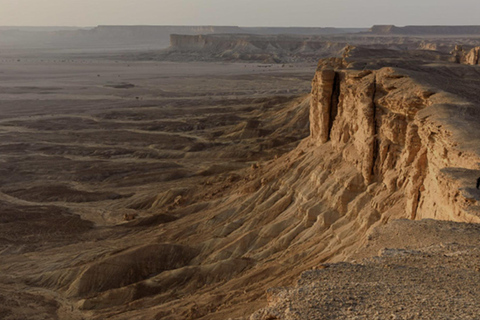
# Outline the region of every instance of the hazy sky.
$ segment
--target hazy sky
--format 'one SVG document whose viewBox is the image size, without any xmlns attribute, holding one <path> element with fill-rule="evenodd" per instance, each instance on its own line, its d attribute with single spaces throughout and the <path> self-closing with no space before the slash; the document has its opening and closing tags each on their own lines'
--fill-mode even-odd
<svg viewBox="0 0 480 320">
<path fill-rule="evenodd" d="M 228 25 L 251 26 L 302 26 L 323 27 L 327 26 L 348 27 L 368 27 L 374 24 L 392 24 L 401 25 L 424 24 L 480 25 L 480 0 L 304 0 L 0 0 L 0 25 L 35 26 L 93 26 L 101 24 L 116 24 L 185 25 Z"/>
</svg>

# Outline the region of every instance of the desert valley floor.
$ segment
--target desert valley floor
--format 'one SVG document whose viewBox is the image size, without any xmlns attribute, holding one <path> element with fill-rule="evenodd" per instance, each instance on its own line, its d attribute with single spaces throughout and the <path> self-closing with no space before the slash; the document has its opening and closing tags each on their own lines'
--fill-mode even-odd
<svg viewBox="0 0 480 320">
<path fill-rule="evenodd" d="M 20 314 L 30 319 L 49 319 L 59 311 L 59 318 L 75 319 L 77 307 L 70 307 L 70 302 L 38 287 L 26 285 L 25 281 L 48 271 L 78 266 L 129 248 L 143 242 L 157 242 L 162 224 L 176 219 L 170 212 L 199 201 L 199 197 L 215 200 L 229 186 L 222 182 L 235 183 L 240 177 L 235 171 L 250 167 L 260 161 L 274 158 L 292 149 L 308 132 L 308 105 L 294 117 L 298 122 L 288 127 L 284 126 L 296 111 L 293 106 L 304 100 L 309 91 L 314 65 L 290 66 L 248 64 L 144 62 L 123 62 L 88 58 L 82 59 L 15 58 L 8 56 L 0 60 L 0 137 L 0 177 L 1 235 L 0 239 L 1 269 L 0 312 L 2 319 L 17 318 Z M 184 263 L 190 253 L 172 247 L 179 260 L 171 263 Z M 145 278 L 167 266 L 145 266 L 149 271 L 140 277 Z M 159 246 L 147 248 L 146 255 L 164 254 Z M 190 208 L 188 214 L 202 210 L 202 204 L 197 208 Z M 221 181 L 221 190 L 215 187 Z"/>
</svg>

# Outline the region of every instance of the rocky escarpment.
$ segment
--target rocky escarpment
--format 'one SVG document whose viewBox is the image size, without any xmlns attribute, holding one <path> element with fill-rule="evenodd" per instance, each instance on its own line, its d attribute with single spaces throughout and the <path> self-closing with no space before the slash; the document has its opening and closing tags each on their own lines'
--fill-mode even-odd
<svg viewBox="0 0 480 320">
<path fill-rule="evenodd" d="M 296 288 L 270 290 L 270 306 L 254 314 L 251 319 L 296 319 L 329 317 L 347 319 L 359 315 L 383 318 L 397 312 L 420 318 L 423 311 L 430 317 L 435 317 L 441 309 L 448 313 L 453 311 L 448 307 L 448 294 L 429 292 L 426 287 L 433 288 L 436 277 L 447 278 L 453 273 L 470 272 L 477 259 L 477 252 L 469 245 L 446 246 L 441 240 L 459 241 L 448 231 L 441 237 L 434 223 L 414 224 L 391 222 L 394 217 L 415 220 L 429 218 L 461 222 L 480 222 L 480 192 L 475 187 L 479 172 L 478 134 L 470 132 L 478 113 L 474 94 L 455 97 L 452 92 L 459 93 L 459 86 L 479 85 L 475 79 L 476 69 L 465 66 L 410 66 L 405 69 L 386 67 L 369 70 L 351 69 L 352 61 L 336 59 L 321 62 L 314 78 L 310 113 L 311 129 L 311 150 L 322 150 L 318 153 L 322 174 L 314 173 L 310 178 L 318 183 L 314 187 L 324 190 L 322 202 L 324 212 L 306 211 L 314 221 L 324 226 L 321 232 L 328 233 L 331 229 L 338 239 L 329 243 L 332 249 L 335 242 L 343 244 L 341 251 L 327 261 L 345 261 L 375 255 L 382 246 L 395 245 L 397 249 L 412 245 L 423 248 L 417 252 L 400 249 L 382 251 L 382 256 L 356 264 L 340 264 L 313 266 L 316 270 L 304 273 Z M 397 309 L 400 297 L 414 294 L 435 300 L 435 308 L 424 308 L 420 302 L 412 301 L 412 309 Z M 331 174 L 344 183 L 335 197 L 326 195 L 331 189 L 323 189 Z M 414 292 L 397 288 L 391 290 L 400 279 L 420 288 Z M 465 254 L 460 265 L 442 261 L 442 257 L 457 255 Z M 476 299 L 479 293 L 466 289 L 462 292 L 466 300 Z M 458 281 L 468 286 L 463 276 L 441 288 L 452 288 L 458 286 Z M 382 303 L 369 293 L 372 287 L 382 293 Z M 455 85 L 446 84 L 448 78 L 456 77 L 461 84 Z M 392 264 L 402 265 L 388 272 L 379 271 Z M 436 273 L 430 273 L 424 265 L 438 265 Z M 383 234 L 383 240 L 372 243 L 379 233 Z M 377 306 L 376 313 L 370 311 L 369 304 Z M 474 308 L 470 302 L 464 301 L 470 311 Z M 452 224 L 450 232 L 460 228 Z M 386 288 L 382 287 L 386 281 L 392 282 Z M 443 268 L 447 265 L 450 271 L 445 273 Z"/>
<path fill-rule="evenodd" d="M 179 60 L 185 59 L 202 60 L 237 60 L 271 62 L 318 61 L 318 57 L 325 57 L 334 55 L 338 55 L 345 45 L 343 41 L 337 42 L 333 42 L 322 38 L 310 36 L 280 35 L 247 35 L 243 34 L 237 35 L 188 35 L 172 34 L 170 38 L 171 47 L 162 54 L 162 59 Z"/>
<path fill-rule="evenodd" d="M 470 180 L 470 185 L 458 191 L 451 190 L 453 185 L 459 185 L 460 171 L 478 170 L 479 156 L 455 148 L 458 144 L 451 137 L 452 133 L 446 128 L 444 123 L 435 121 L 433 115 L 436 101 L 443 99 L 437 90 L 416 84 L 406 76 L 391 68 L 369 71 L 336 70 L 320 68 L 315 77 L 313 85 L 313 102 L 311 108 L 311 138 L 318 143 L 323 144 L 329 142 L 336 151 L 342 154 L 343 160 L 353 164 L 361 174 L 366 187 L 380 184 L 392 194 L 399 192 L 405 195 L 406 205 L 405 217 L 413 219 L 424 218 L 432 218 L 463 221 L 479 221 L 479 208 L 473 204 L 468 189 L 476 184 Z"/>
<path fill-rule="evenodd" d="M 356 60 L 354 51 L 350 58 L 322 60 L 313 80 L 310 113 L 311 135 L 293 151 L 279 158 L 253 167 L 241 183 L 234 188 L 238 193 L 227 193 L 215 206 L 196 215 L 195 234 L 190 240 L 202 243 L 200 258 L 206 263 L 213 264 L 234 259 L 248 259 L 251 263 L 234 279 L 215 289 L 214 293 L 232 289 L 235 283 L 247 284 L 247 289 L 239 299 L 243 301 L 257 301 L 256 290 L 260 287 L 270 287 L 288 283 L 299 274 L 322 263 L 344 261 L 353 258 L 368 240 L 373 229 L 399 218 L 418 220 L 427 218 L 478 223 L 480 192 L 475 189 L 476 178 L 480 176 L 478 151 L 461 141 L 467 137 L 458 130 L 457 120 L 468 128 L 472 123 L 466 116 L 474 113 L 475 106 L 466 100 L 456 98 L 452 93 L 457 87 L 441 86 L 442 81 L 457 76 L 476 85 L 475 71 L 468 67 L 445 62 L 443 66 L 405 63 L 403 69 L 388 66 L 398 63 L 390 58 L 375 60 L 375 69 L 362 69 L 368 63 Z M 213 242 L 207 235 L 211 232 L 217 237 Z M 229 307 L 221 306 L 225 316 Z M 448 116 L 453 109 L 457 116 Z"/>
<path fill-rule="evenodd" d="M 407 35 L 400 35 L 390 36 L 362 33 L 354 34 L 332 35 L 283 35 L 219 34 L 192 35 L 186 34 L 172 34 L 170 38 L 170 47 L 160 52 L 145 54 L 144 58 L 159 60 L 186 61 L 249 61 L 275 63 L 310 62 L 316 62 L 321 58 L 341 56 L 346 45 L 368 48 L 374 55 L 378 55 L 379 50 L 389 50 L 391 55 L 402 55 L 412 60 L 423 59 L 433 59 L 440 60 L 453 59 L 450 54 L 458 43 L 471 47 L 478 46 L 480 42 L 480 38 L 454 38 L 446 36 L 430 37 L 411 37 Z"/>
</svg>

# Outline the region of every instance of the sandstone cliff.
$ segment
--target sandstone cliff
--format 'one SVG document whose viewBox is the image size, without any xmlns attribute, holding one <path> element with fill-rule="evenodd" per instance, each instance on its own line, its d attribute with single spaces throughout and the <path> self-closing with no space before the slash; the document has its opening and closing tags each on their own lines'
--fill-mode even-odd
<svg viewBox="0 0 480 320">
<path fill-rule="evenodd" d="M 320 68 L 317 72 L 313 84 L 313 96 L 311 110 L 311 139 L 321 144 L 330 143 L 337 153 L 341 154 L 344 161 L 355 166 L 357 171 L 362 175 L 364 183 L 363 188 L 383 188 L 391 195 L 398 193 L 405 195 L 406 207 L 405 217 L 413 219 L 420 218 L 433 218 L 463 221 L 478 221 L 479 211 L 477 206 L 472 206 L 471 189 L 475 182 L 470 180 L 470 185 L 465 185 L 461 178 L 470 171 L 476 175 L 480 161 L 478 155 L 461 149 L 453 138 L 447 124 L 435 118 L 442 106 L 436 105 L 446 98 L 435 89 L 421 86 L 406 75 L 391 68 L 384 68 L 372 71 L 336 70 Z M 461 189 L 453 190 L 452 186 L 462 186 L 466 189 Z"/>
<path fill-rule="evenodd" d="M 479 85 L 476 68 L 458 65 L 403 65 L 404 69 L 393 68 L 381 62 L 371 70 L 354 68 L 358 62 L 347 59 L 330 59 L 320 63 L 313 82 L 312 99 L 310 111 L 311 133 L 306 153 L 318 157 L 314 167 L 309 167 L 310 179 L 295 187 L 314 205 L 305 207 L 307 216 L 320 234 L 332 233 L 333 237 L 328 247 L 336 252 L 334 258 L 324 261 L 339 261 L 366 256 L 360 253 L 373 244 L 370 240 L 377 238 L 376 232 L 385 233 L 383 240 L 375 242 L 377 250 L 389 245 L 404 246 L 415 245 L 423 250 L 416 252 L 394 250 L 370 261 L 354 264 L 319 265 L 319 271 L 305 272 L 295 289 L 270 290 L 270 307 L 253 314 L 252 319 L 298 319 L 324 317 L 347 319 L 356 315 L 385 316 L 399 311 L 394 306 L 399 304 L 402 295 L 416 294 L 408 291 L 400 292 L 381 299 L 370 297 L 366 288 L 381 281 L 375 275 L 388 278 L 392 288 L 401 277 L 419 287 L 423 287 L 431 276 L 421 267 L 416 274 L 402 273 L 405 268 L 412 268 L 420 253 L 432 265 L 448 266 L 454 272 L 463 272 L 463 267 L 441 262 L 441 257 L 454 254 L 458 248 L 446 247 L 441 240 L 459 241 L 459 237 L 445 231 L 442 239 L 433 240 L 414 228 L 424 230 L 426 224 L 432 226 L 431 234 L 440 232 L 433 223 L 403 225 L 396 222 L 389 226 L 393 218 L 405 218 L 411 220 L 430 218 L 460 222 L 480 222 L 480 192 L 475 187 L 479 173 L 480 155 L 478 145 L 478 133 L 474 132 L 478 115 L 477 96 L 473 89 Z M 403 314 L 421 318 L 422 310 L 432 317 L 438 316 L 438 310 L 427 308 L 413 302 Z M 447 297 L 421 291 L 442 308 L 448 303 Z M 389 263 L 405 265 L 386 275 L 375 269 Z M 456 283 L 445 282 L 444 286 L 456 286 L 461 282 L 464 295 L 469 296 L 468 281 L 458 279 Z M 464 255 L 476 262 L 476 253 L 467 244 L 463 245 Z M 376 314 L 363 304 L 371 298 L 377 307 Z M 448 277 L 441 270 L 437 270 L 437 277 Z M 451 231 L 467 227 L 450 225 Z M 445 309 L 444 314 L 457 315 L 450 310 Z M 337 273 L 345 273 L 345 283 L 341 278 Z M 469 304 L 467 313 L 476 308 Z M 418 274 L 425 274 L 424 278 L 418 280 Z M 472 297 L 478 298 L 478 293 L 472 293 Z M 429 247 L 433 242 L 437 247 Z"/>
<path fill-rule="evenodd" d="M 456 62 L 458 63 L 470 65 L 478 65 L 480 62 L 480 47 L 474 47 L 469 50 L 460 45 L 457 45 L 452 52 L 452 56 L 453 55 Z"/>
</svg>

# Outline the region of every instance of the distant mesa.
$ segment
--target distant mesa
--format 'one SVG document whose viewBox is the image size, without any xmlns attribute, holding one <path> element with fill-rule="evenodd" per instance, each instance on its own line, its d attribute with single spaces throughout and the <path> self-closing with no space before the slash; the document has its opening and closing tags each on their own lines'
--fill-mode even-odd
<svg viewBox="0 0 480 320">
<path fill-rule="evenodd" d="M 238 61 L 268 63 L 282 63 L 315 62 L 320 58 L 337 57 L 349 53 L 344 50 L 350 47 L 362 48 L 361 52 L 367 56 L 374 55 L 381 53 L 396 57 L 400 54 L 413 59 L 428 55 L 430 59 L 448 61 L 453 58 L 451 54 L 458 44 L 458 36 L 440 36 L 439 39 L 434 39 L 430 36 L 407 36 L 395 33 L 395 26 L 375 26 L 370 32 L 345 35 L 322 36 L 306 35 L 283 35 L 221 34 L 190 35 L 174 34 L 170 35 L 170 47 L 162 51 L 146 54 L 142 58 L 146 59 L 164 61 Z M 469 40 L 462 50 L 455 53 L 455 59 L 459 62 L 471 64 L 478 64 L 475 53 L 467 53 L 471 48 L 480 47 L 480 37 Z M 358 49 L 355 54 L 359 54 Z"/>
<path fill-rule="evenodd" d="M 268 63 L 287 63 L 303 61 L 308 61 L 312 62 L 317 61 L 319 57 L 324 57 L 340 54 L 346 44 L 344 41 L 332 42 L 317 36 L 299 35 L 261 35 L 245 34 L 227 35 L 223 34 L 205 35 L 190 35 L 172 34 L 170 37 L 170 48 L 159 54 L 156 58 L 160 60 L 187 61 L 193 60 L 200 61 L 254 61 Z"/>
<path fill-rule="evenodd" d="M 16 48 L 82 49 L 87 48 L 98 50 L 105 49 L 134 49 L 138 50 L 168 48 L 171 34 L 196 35 L 227 34 L 274 35 L 331 35 L 366 32 L 368 28 L 325 28 L 303 27 L 249 27 L 227 26 L 188 26 L 134 25 L 127 26 L 123 25 L 101 25 L 93 28 L 31 27 L 0 27 L 0 46 Z"/>
<path fill-rule="evenodd" d="M 375 25 L 368 31 L 373 34 L 392 35 L 480 35 L 480 26 L 411 26 L 399 27 L 392 25 Z"/>
</svg>

